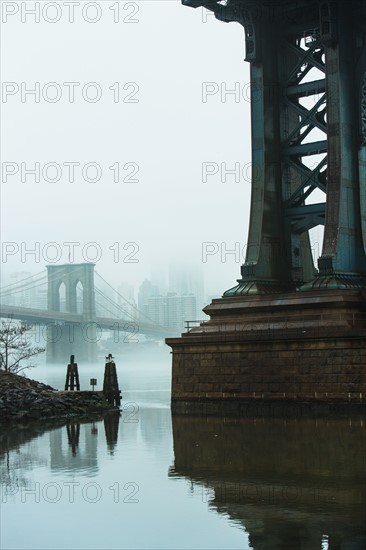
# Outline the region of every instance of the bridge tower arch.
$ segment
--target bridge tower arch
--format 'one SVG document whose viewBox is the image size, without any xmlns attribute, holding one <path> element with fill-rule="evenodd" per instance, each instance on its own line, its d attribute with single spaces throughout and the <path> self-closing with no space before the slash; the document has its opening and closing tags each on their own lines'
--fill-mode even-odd
<svg viewBox="0 0 366 550">
<path fill-rule="evenodd" d="M 80 322 L 60 324 L 50 327 L 47 343 L 47 360 L 51 362 L 65 361 L 72 353 L 80 360 L 95 360 L 97 348 L 95 293 L 94 284 L 94 272 L 95 264 L 91 263 L 76 264 L 50 265 L 46 266 L 48 275 L 48 284 L 47 307 L 49 311 L 60 311 L 60 287 L 64 284 L 65 292 L 65 313 L 78 314 L 77 286 L 82 285 L 82 308 Z"/>
<path fill-rule="evenodd" d="M 84 263 L 80 264 L 47 265 L 48 279 L 48 310 L 60 311 L 60 301 L 59 290 L 62 283 L 65 285 L 65 311 L 69 313 L 77 313 L 77 295 L 76 288 L 79 282 L 83 288 L 83 309 L 82 314 L 85 319 L 90 320 L 94 320 L 96 315 L 95 306 L 94 275 L 95 264 L 91 263 Z"/>
</svg>

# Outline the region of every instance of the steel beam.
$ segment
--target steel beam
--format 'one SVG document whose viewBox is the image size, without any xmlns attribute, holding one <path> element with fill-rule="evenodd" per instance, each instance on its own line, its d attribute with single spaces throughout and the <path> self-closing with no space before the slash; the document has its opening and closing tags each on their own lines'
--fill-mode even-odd
<svg viewBox="0 0 366 550">
<path fill-rule="evenodd" d="M 252 184 L 251 209 L 246 257 L 237 286 L 227 291 L 224 296 L 316 288 L 366 287 L 366 2 L 362 0 L 239 0 L 183 0 L 183 4 L 195 7 L 203 6 L 214 12 L 217 19 L 227 22 L 236 21 L 243 25 L 245 33 L 246 59 L 250 64 L 251 84 L 256 100 L 251 102 L 252 138 L 252 161 L 257 168 Z M 324 243 L 317 271 L 313 265 L 308 230 L 318 224 L 324 224 Z M 321 204 L 312 195 L 318 189 L 324 193 L 325 202 Z"/>
</svg>

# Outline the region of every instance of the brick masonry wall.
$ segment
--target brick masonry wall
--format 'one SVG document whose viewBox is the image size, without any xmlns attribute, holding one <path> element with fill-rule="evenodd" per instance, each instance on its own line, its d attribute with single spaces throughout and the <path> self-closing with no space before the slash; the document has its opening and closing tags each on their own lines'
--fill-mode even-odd
<svg viewBox="0 0 366 550">
<path fill-rule="evenodd" d="M 203 401 L 262 400 L 271 401 L 284 399 L 294 401 L 361 402 L 366 403 L 366 341 L 361 338 L 337 338 L 322 339 L 316 338 L 298 341 L 259 341 L 208 343 L 188 342 L 173 344 L 172 397 L 172 402 L 183 401 Z"/>
</svg>

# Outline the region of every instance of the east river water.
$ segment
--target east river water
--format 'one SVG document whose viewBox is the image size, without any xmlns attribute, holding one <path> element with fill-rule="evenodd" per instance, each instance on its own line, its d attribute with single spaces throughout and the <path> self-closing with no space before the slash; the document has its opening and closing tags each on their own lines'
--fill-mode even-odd
<svg viewBox="0 0 366 550">
<path fill-rule="evenodd" d="M 295 419 L 186 417 L 172 416 L 170 410 L 171 357 L 167 347 L 159 353 L 129 354 L 117 360 L 119 381 L 123 396 L 122 413 L 88 422 L 73 421 L 59 425 L 32 424 L 3 430 L 1 437 L 1 549 L 40 549 L 206 549 L 307 550 L 329 549 L 360 550 L 366 548 L 366 427 L 362 418 Z M 41 365 L 27 375 L 62 389 L 67 366 Z M 102 364 L 88 367 L 78 364 L 82 389 L 89 389 L 89 378 L 96 377 L 100 390 L 104 371 Z"/>
</svg>

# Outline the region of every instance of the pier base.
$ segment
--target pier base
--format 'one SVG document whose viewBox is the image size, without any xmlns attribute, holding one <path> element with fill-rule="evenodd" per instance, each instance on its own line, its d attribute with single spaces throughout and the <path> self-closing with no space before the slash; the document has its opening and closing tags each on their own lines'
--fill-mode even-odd
<svg viewBox="0 0 366 550">
<path fill-rule="evenodd" d="M 172 348 L 173 358 L 172 385 L 172 411 L 177 412 L 215 414 L 224 411 L 243 414 L 248 407 L 259 406 L 270 413 L 290 407 L 309 411 L 309 405 L 316 405 L 317 409 L 327 411 L 339 407 L 366 408 L 366 290 L 330 289 L 269 295 L 251 295 L 217 299 L 204 309 L 211 319 L 177 338 L 170 338 L 165 341 Z"/>
<path fill-rule="evenodd" d="M 91 322 L 73 323 L 60 325 L 54 324 L 50 324 L 44 328 L 43 334 L 45 335 L 47 363 L 52 364 L 56 364 L 63 363 L 65 356 L 73 354 L 78 356 L 79 361 L 87 362 L 96 362 L 98 347 L 97 345 L 98 337 L 96 333 L 96 323 Z"/>
</svg>

